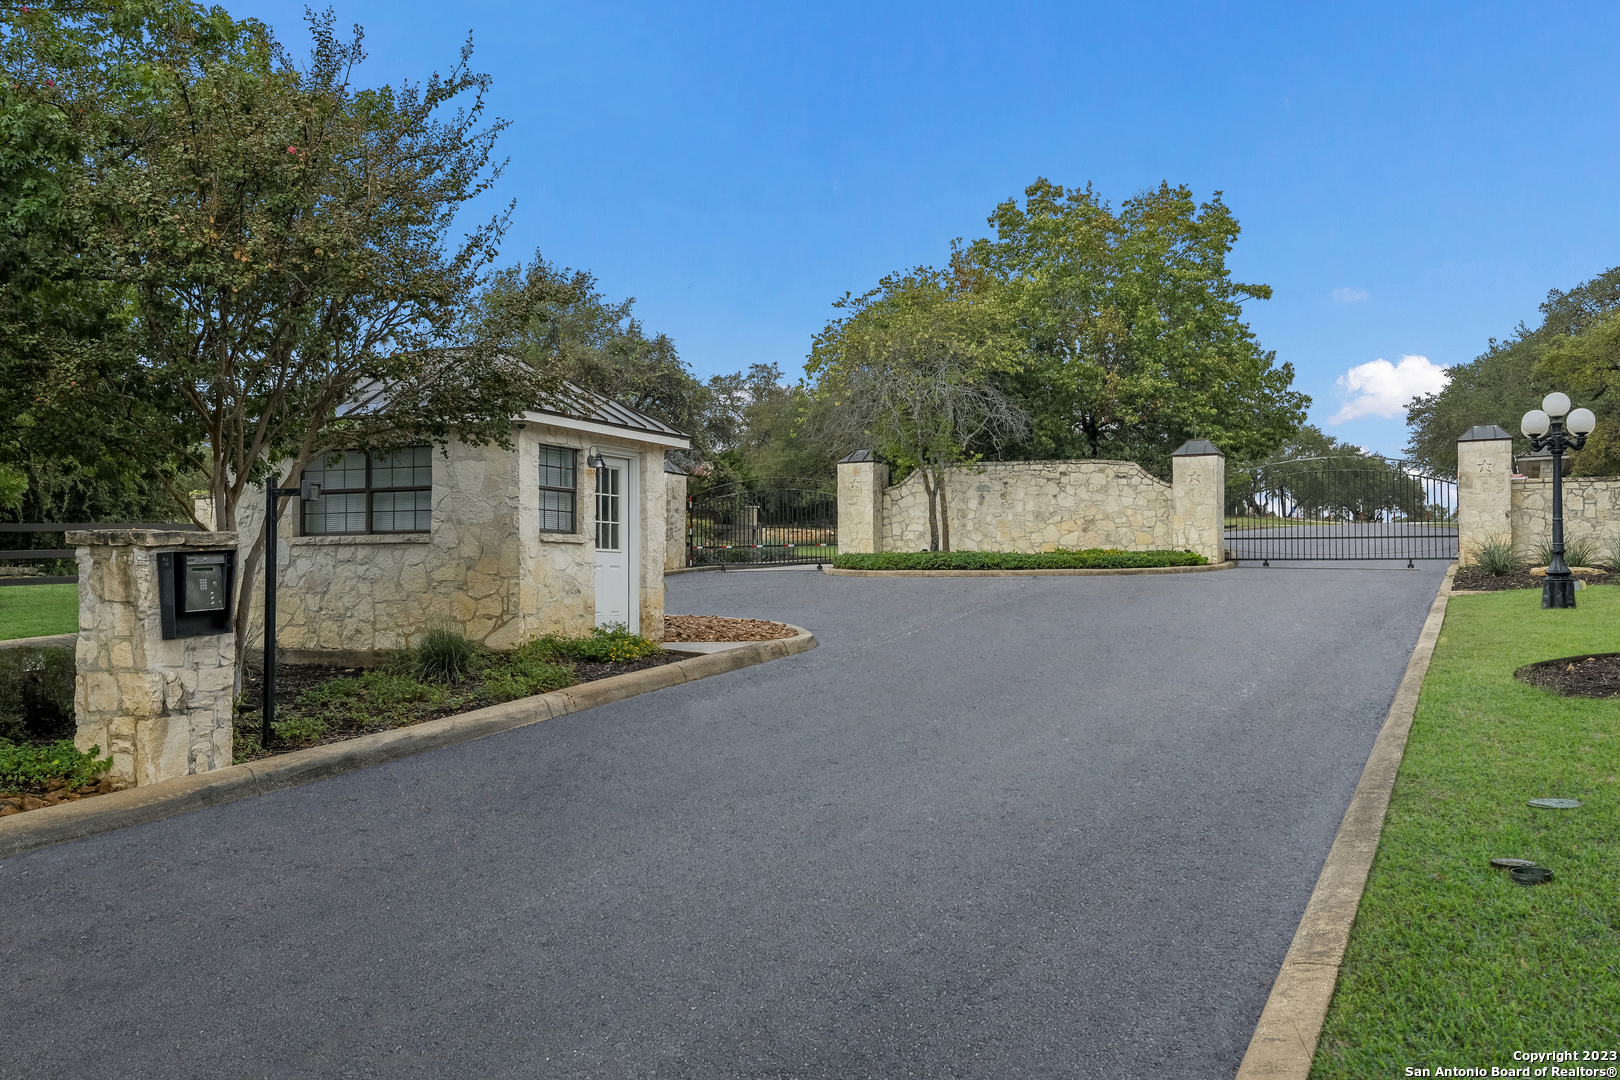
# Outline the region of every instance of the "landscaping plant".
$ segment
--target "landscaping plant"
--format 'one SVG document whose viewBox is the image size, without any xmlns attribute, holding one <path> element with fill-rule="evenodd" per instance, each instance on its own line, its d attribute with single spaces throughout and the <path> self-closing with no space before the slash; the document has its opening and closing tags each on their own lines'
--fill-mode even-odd
<svg viewBox="0 0 1620 1080">
<path fill-rule="evenodd" d="M 551 635 L 535 639 L 510 652 L 496 652 L 471 641 L 459 630 L 439 627 L 429 632 L 415 649 L 400 650 L 388 668 L 332 677 L 299 692 L 293 701 L 278 704 L 278 719 L 273 726 L 280 749 L 292 749 L 404 726 L 567 687 L 579 681 L 573 663 L 622 664 L 660 654 L 662 646 L 619 625 L 595 628 L 589 635 L 576 638 Z M 264 755 L 257 726 L 238 717 L 233 758 L 239 763 Z M 251 695 L 239 701 L 238 708 L 252 701 Z"/>
<path fill-rule="evenodd" d="M 1476 546 L 1471 552 L 1474 563 L 1491 576 L 1501 576 L 1514 573 L 1521 569 L 1522 561 L 1513 546 L 1511 539 L 1504 537 L 1500 537 L 1483 542 Z"/>
<path fill-rule="evenodd" d="M 429 682 L 452 683 L 462 681 L 470 675 L 479 647 L 458 630 L 449 628 L 435 628 L 427 631 L 414 653 L 412 667 L 417 678 Z"/>
<path fill-rule="evenodd" d="M 1109 569 L 1188 566 L 1207 565 L 1208 558 L 1189 551 L 1158 550 L 1133 552 L 1116 549 L 1098 549 L 1072 550 L 1058 549 L 1053 551 L 1032 553 L 955 551 L 897 552 L 841 554 L 833 559 L 834 568 L 857 570 L 1008 570 Z"/>
<path fill-rule="evenodd" d="M 112 757 L 99 758 L 100 746 L 92 746 L 89 752 L 79 751 L 69 739 L 46 744 L 19 744 L 0 738 L 0 793 L 40 789 L 60 781 L 69 791 L 76 791 L 95 782 L 112 764 Z"/>
<path fill-rule="evenodd" d="M 1565 541 L 1564 561 L 1568 567 L 1594 567 L 1599 560 L 1598 546 L 1594 541 L 1586 539 Z M 1542 567 L 1550 565 L 1553 555 L 1551 540 L 1540 542 L 1535 550 L 1535 566 Z"/>
</svg>

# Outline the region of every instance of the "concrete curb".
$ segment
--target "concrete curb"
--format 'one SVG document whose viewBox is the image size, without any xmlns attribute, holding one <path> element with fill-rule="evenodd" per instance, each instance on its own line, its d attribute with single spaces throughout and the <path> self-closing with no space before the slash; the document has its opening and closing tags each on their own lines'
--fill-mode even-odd
<svg viewBox="0 0 1620 1080">
<path fill-rule="evenodd" d="M 818 645 L 812 633 L 796 626 L 799 635 L 692 658 L 415 725 L 115 793 L 0 818 L 0 859 L 57 843 L 256 796 L 392 761 L 661 689 L 808 651 Z"/>
<path fill-rule="evenodd" d="M 1280 1078 L 1307 1080 L 1376 850 L 1422 687 L 1444 619 L 1457 564 L 1453 562 L 1440 585 L 1384 723 L 1380 731 L 1237 1074 L 1237 1080 Z"/>
<path fill-rule="evenodd" d="M 1236 568 L 1238 564 L 1236 560 L 1198 566 L 1146 567 L 1108 569 L 1038 569 L 1016 570 L 849 570 L 826 568 L 823 573 L 836 576 L 874 577 L 885 578 L 916 577 L 946 578 L 953 577 L 1058 576 L 1181 574 L 1206 572 Z"/>
</svg>

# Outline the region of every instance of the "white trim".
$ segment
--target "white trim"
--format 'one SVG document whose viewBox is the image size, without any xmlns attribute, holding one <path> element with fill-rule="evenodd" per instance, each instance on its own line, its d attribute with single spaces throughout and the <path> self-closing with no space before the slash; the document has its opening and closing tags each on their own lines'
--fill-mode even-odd
<svg viewBox="0 0 1620 1080">
<path fill-rule="evenodd" d="M 620 510 L 621 550 L 625 560 L 627 578 L 626 623 L 632 632 L 641 633 L 641 585 L 640 578 L 642 530 L 648 527 L 640 501 L 643 458 L 640 453 L 611 447 L 603 456 L 607 464 L 621 470 Z M 583 470 L 591 472 L 592 506 L 590 532 L 593 553 L 596 534 L 595 489 L 595 469 Z"/>
<path fill-rule="evenodd" d="M 671 448 L 689 449 L 691 445 L 689 438 L 661 434 L 637 428 L 626 427 L 579 419 L 556 414 L 526 411 L 522 418 L 524 422 L 635 441 Z"/>
</svg>

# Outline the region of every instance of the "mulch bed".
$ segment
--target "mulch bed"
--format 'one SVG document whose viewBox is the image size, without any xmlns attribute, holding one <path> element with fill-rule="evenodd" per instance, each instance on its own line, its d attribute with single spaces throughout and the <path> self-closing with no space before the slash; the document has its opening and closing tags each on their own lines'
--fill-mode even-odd
<svg viewBox="0 0 1620 1080">
<path fill-rule="evenodd" d="M 704 643 L 709 642 L 743 642 L 775 640 L 795 637 L 798 632 L 785 624 L 763 620 L 687 615 L 665 615 L 665 644 L 684 642 Z"/>
<path fill-rule="evenodd" d="M 351 678 L 363 674 L 364 669 L 277 663 L 276 668 L 276 699 L 278 723 L 282 717 L 280 707 L 294 703 L 301 693 L 336 678 Z M 411 725 L 460 714 L 506 701 L 487 694 L 482 679 L 470 678 L 451 687 L 454 698 L 447 705 L 435 708 L 423 706 Z M 618 663 L 602 663 L 583 661 L 557 661 L 560 665 L 572 668 L 578 684 L 673 663 L 688 658 L 674 653 L 661 653 L 637 660 Z M 244 760 L 257 760 L 315 746 L 341 742 L 363 735 L 394 729 L 399 725 L 372 721 L 333 731 L 320 739 L 292 744 L 278 743 L 267 749 L 256 747 L 253 752 L 242 756 Z M 243 678 L 243 703 L 237 715 L 237 726 L 258 729 L 263 699 L 263 679 L 261 673 Z"/>
<path fill-rule="evenodd" d="M 1552 691 L 1560 695 L 1599 698 L 1620 697 L 1620 653 L 1600 653 L 1542 661 L 1521 667 L 1514 672 L 1515 678 L 1528 684 Z"/>
<path fill-rule="evenodd" d="M 1515 589 L 1531 589 L 1542 590 L 1546 577 L 1532 574 L 1526 569 L 1509 574 L 1492 575 L 1475 565 L 1459 569 L 1453 580 L 1453 591 L 1495 591 Z M 1608 583 L 1612 575 L 1602 571 L 1583 568 L 1572 576 L 1586 581 L 1588 585 Z"/>
</svg>

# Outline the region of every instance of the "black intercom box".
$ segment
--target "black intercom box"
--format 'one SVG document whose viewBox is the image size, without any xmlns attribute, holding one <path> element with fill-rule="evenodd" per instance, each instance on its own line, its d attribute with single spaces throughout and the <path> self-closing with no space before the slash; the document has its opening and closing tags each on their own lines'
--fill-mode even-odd
<svg viewBox="0 0 1620 1080">
<path fill-rule="evenodd" d="M 236 551 L 207 551 L 160 552 L 157 557 L 162 637 L 168 639 L 214 635 L 228 632 L 232 624 L 231 600 L 234 589 Z"/>
</svg>

